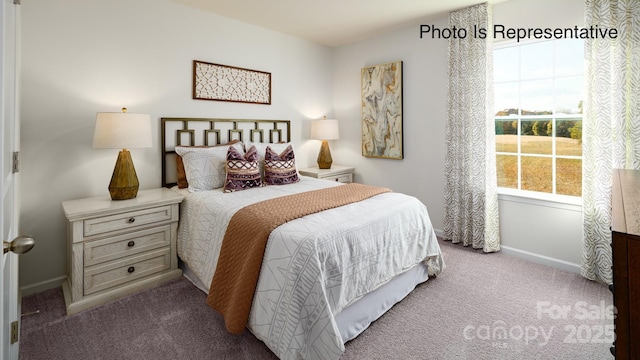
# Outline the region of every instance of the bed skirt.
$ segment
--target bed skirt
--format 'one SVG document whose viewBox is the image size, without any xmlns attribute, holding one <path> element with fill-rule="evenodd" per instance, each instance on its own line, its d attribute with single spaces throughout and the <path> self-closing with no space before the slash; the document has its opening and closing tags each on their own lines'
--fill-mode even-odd
<svg viewBox="0 0 640 360">
<path fill-rule="evenodd" d="M 422 262 L 405 272 L 399 275 L 370 293 L 363 296 L 353 303 L 343 309 L 340 313 L 335 316 L 335 320 L 344 343 L 345 343 L 355 338 L 370 326 L 370 324 L 381 316 L 397 303 L 403 299 L 418 285 L 428 280 L 428 266 Z M 182 269 L 184 277 L 207 295 L 209 286 L 206 286 L 195 276 L 186 263 L 180 261 L 178 266 Z"/>
</svg>

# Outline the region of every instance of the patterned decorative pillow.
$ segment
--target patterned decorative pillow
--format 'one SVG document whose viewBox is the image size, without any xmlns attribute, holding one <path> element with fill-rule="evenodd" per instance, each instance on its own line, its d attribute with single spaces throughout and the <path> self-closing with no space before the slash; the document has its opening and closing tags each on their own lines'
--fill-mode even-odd
<svg viewBox="0 0 640 360">
<path fill-rule="evenodd" d="M 299 179 L 295 165 L 295 157 L 292 145 L 289 145 L 279 154 L 272 150 L 270 146 L 266 148 L 264 169 L 265 177 L 265 183 L 269 185 L 283 185 L 295 183 L 299 181 Z"/>
<path fill-rule="evenodd" d="M 291 145 L 291 143 L 266 143 L 260 142 L 244 141 L 244 148 L 247 149 L 251 147 L 251 146 L 255 146 L 258 154 L 258 160 L 262 165 L 265 159 L 266 149 L 269 147 L 275 152 L 279 154 L 284 151 L 287 147 Z"/>
<path fill-rule="evenodd" d="M 279 154 L 286 150 L 287 147 L 291 146 L 291 143 L 283 143 L 285 142 L 277 143 L 266 143 L 260 142 L 244 141 L 244 148 L 247 149 L 251 147 L 251 146 L 255 146 L 257 150 L 258 154 L 258 160 L 260 167 L 262 176 L 264 179 L 265 175 L 264 171 L 265 165 L 265 158 L 266 150 L 269 146 L 275 153 Z"/>
<path fill-rule="evenodd" d="M 181 156 L 185 171 L 189 191 L 193 192 L 195 191 L 210 190 L 224 187 L 226 175 L 226 156 L 229 148 L 233 148 L 241 152 L 242 150 L 242 144 L 238 143 L 233 145 L 229 145 L 203 148 L 199 147 L 185 147 L 179 146 L 175 148 L 176 153 Z"/>
<path fill-rule="evenodd" d="M 236 148 L 230 147 L 227 153 L 226 174 L 226 179 L 224 187 L 224 192 L 230 192 L 244 190 L 249 188 L 262 186 L 262 182 L 259 164 L 257 159 L 258 157 L 256 148 L 252 145 L 244 155 L 240 153 Z"/>
</svg>

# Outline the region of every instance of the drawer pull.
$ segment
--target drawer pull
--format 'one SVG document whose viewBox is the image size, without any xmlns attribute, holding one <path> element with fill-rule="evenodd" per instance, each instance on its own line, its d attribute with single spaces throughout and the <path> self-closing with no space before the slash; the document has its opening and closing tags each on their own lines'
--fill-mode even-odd
<svg viewBox="0 0 640 360">
<path fill-rule="evenodd" d="M 133 273 L 135 271 L 135 267 L 131 266 L 132 267 L 129 267 L 127 271 L 129 272 L 127 273 Z"/>
<path fill-rule="evenodd" d="M 130 223 L 134 223 L 135 221 L 135 217 L 130 217 L 132 218 L 129 218 L 128 222 Z"/>
<path fill-rule="evenodd" d="M 128 247 L 133 247 L 135 246 L 135 242 L 133 241 L 129 241 L 127 244 Z"/>
</svg>

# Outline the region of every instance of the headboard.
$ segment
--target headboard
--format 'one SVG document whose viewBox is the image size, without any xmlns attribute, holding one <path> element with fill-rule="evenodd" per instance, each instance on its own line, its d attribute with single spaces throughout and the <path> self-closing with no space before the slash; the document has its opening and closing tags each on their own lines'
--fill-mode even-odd
<svg viewBox="0 0 640 360">
<path fill-rule="evenodd" d="M 176 157 L 175 146 L 212 146 L 229 142 L 233 140 L 276 143 L 281 142 L 290 142 L 290 120 L 233 119 L 201 118 L 161 118 L 161 149 L 162 171 L 162 187 L 170 187 L 176 185 L 177 181 Z"/>
</svg>

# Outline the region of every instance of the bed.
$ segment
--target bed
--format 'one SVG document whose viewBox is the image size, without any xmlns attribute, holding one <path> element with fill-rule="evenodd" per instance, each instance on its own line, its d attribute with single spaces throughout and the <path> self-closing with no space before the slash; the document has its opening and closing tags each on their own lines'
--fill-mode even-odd
<svg viewBox="0 0 640 360">
<path fill-rule="evenodd" d="M 307 214 L 278 226 L 268 235 L 245 326 L 281 359 L 338 359 L 344 350 L 344 344 L 364 331 L 371 323 L 408 294 L 419 284 L 440 273 L 445 268 L 441 252 L 425 206 L 414 197 L 382 190 L 362 200 Z M 193 154 L 231 152 L 247 150 L 253 145 L 259 159 L 261 180 L 269 177 L 269 153 L 284 154 L 290 147 L 290 121 L 284 120 L 162 118 L 162 184 L 184 194 L 185 198 L 181 206 L 178 234 L 178 254 L 185 277 L 211 297 L 219 287 L 210 288 L 213 280 L 222 276 L 215 272 L 230 265 L 221 258 L 227 253 L 222 244 L 231 221 L 245 208 L 297 196 L 345 191 L 349 185 L 292 174 L 287 175 L 298 180 L 279 185 L 256 186 L 238 191 L 225 191 L 220 188 L 198 188 L 197 176 L 192 165 Z M 176 186 L 184 181 L 183 167 L 192 175 L 188 185 Z M 291 159 L 286 164 L 294 163 L 295 150 L 291 150 Z M 185 164 L 177 166 L 178 152 Z"/>
</svg>

